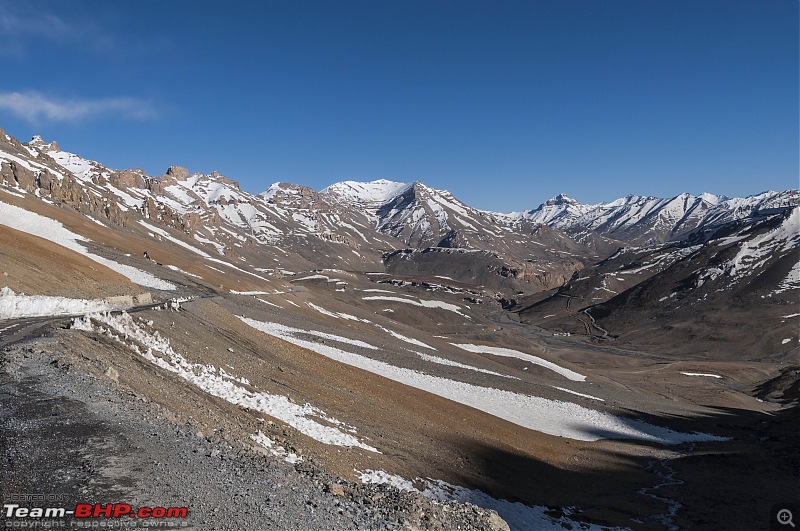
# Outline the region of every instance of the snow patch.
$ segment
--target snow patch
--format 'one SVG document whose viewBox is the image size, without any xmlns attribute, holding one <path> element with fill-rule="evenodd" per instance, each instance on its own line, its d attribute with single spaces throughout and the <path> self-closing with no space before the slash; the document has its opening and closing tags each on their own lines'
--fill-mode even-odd
<svg viewBox="0 0 800 531">
<path fill-rule="evenodd" d="M 611 528 L 576 521 L 569 519 L 570 509 L 563 509 L 564 516 L 556 518 L 549 515 L 550 508 L 543 506 L 529 506 L 522 503 L 493 498 L 482 491 L 450 484 L 444 481 L 418 477 L 412 482 L 398 475 L 389 474 L 384 471 L 369 469 L 363 472 L 354 470 L 364 484 L 387 484 L 404 491 L 417 492 L 427 498 L 442 501 L 456 501 L 460 503 L 469 503 L 485 509 L 495 510 L 508 524 L 512 530 L 527 531 L 577 529 L 588 531 L 603 531 Z M 414 486 L 420 484 L 420 489 Z"/>
<path fill-rule="evenodd" d="M 301 462 L 304 460 L 296 454 L 288 451 L 282 446 L 275 446 L 275 443 L 267 436 L 260 431 L 249 437 L 260 445 L 269 450 L 271 454 L 282 459 L 286 462 L 293 465 Z"/>
<path fill-rule="evenodd" d="M 415 300 L 397 297 L 385 296 L 368 296 L 361 299 L 367 301 L 374 300 L 378 300 L 394 302 L 399 302 L 429 308 L 438 308 L 447 310 L 458 314 L 470 320 L 470 317 L 460 312 L 462 308 L 454 304 L 434 300 L 434 301 L 419 299 Z"/>
<path fill-rule="evenodd" d="M 430 349 L 436 351 L 437 349 L 418 340 L 404 336 L 400 334 L 389 329 L 383 327 L 379 325 L 375 325 L 384 331 L 388 333 L 395 338 L 413 345 L 421 347 Z"/>
<path fill-rule="evenodd" d="M 340 312 L 336 312 L 330 311 L 322 307 L 312 303 L 306 302 L 309 307 L 323 314 L 334 318 L 341 319 L 363 322 L 367 323 L 371 323 L 371 321 L 354 316 L 346 313 Z"/>
<path fill-rule="evenodd" d="M 478 368 L 473 366 L 452 361 L 451 360 L 435 356 L 425 354 L 418 352 L 414 352 L 423 360 L 440 365 L 456 367 L 492 375 L 506 378 L 519 380 L 518 377 L 503 374 L 489 370 Z"/>
<path fill-rule="evenodd" d="M 500 356 L 517 358 L 543 367 L 553 371 L 573 381 L 586 381 L 586 376 L 560 366 L 552 362 L 543 359 L 539 357 L 506 348 L 482 345 L 449 343 L 469 352 L 480 353 L 485 353 Z"/>
<path fill-rule="evenodd" d="M 577 392 L 566 388 L 555 386 L 551 386 L 554 388 L 563 392 L 577 396 L 598 401 L 605 402 L 605 400 L 594 396 L 582 393 Z"/>
</svg>

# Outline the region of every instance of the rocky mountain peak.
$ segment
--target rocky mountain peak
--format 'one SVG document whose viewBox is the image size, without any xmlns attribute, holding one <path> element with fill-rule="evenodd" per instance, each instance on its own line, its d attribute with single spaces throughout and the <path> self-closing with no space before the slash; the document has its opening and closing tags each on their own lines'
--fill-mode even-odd
<svg viewBox="0 0 800 531">
<path fill-rule="evenodd" d="M 28 145 L 39 150 L 46 153 L 53 152 L 61 152 L 59 145 L 56 141 L 48 142 L 44 141 L 40 135 L 34 135 Z"/>
<path fill-rule="evenodd" d="M 171 177 L 179 181 L 186 181 L 189 176 L 189 170 L 183 166 L 171 165 L 167 170 L 165 174 L 166 176 Z"/>
<path fill-rule="evenodd" d="M 563 193 L 561 193 L 556 196 L 548 200 L 539 207 L 540 208 L 543 206 L 573 205 L 579 205 L 580 203 L 576 200 L 571 198 Z"/>
</svg>

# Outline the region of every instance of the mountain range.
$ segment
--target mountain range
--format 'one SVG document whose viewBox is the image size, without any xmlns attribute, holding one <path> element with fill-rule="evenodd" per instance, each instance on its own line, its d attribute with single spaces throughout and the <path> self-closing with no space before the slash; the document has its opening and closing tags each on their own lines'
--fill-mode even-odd
<svg viewBox="0 0 800 531">
<path fill-rule="evenodd" d="M 171 166 L 163 176 L 150 176 L 141 170 L 115 170 L 60 149 L 57 143 L 35 138 L 23 145 L 3 132 L 0 155 L 2 180 L 13 188 L 81 210 L 100 222 L 127 228 L 151 222 L 176 231 L 209 254 L 255 263 L 260 252 L 280 246 L 283 253 L 290 252 L 287 268 L 345 268 L 359 271 L 380 269 L 388 253 L 400 249 L 436 249 L 440 252 L 459 252 L 471 265 L 466 268 L 445 268 L 444 276 L 456 275 L 494 288 L 527 292 L 559 287 L 577 270 L 602 259 L 624 246 L 643 246 L 678 241 L 695 231 L 749 217 L 754 212 L 795 205 L 800 201 L 799 191 L 765 192 L 745 198 L 730 198 L 709 194 L 683 194 L 667 199 L 631 195 L 608 203 L 584 205 L 562 194 L 526 212 L 507 214 L 480 211 L 461 202 L 450 193 L 421 184 L 384 181 L 336 183 L 318 192 L 302 185 L 275 183 L 259 194 L 247 193 L 236 182 L 218 174 L 192 174 L 185 168 Z M 402 266 L 390 253 L 388 263 L 406 273 L 442 269 L 442 261 L 432 253 L 404 252 Z"/>
<path fill-rule="evenodd" d="M 15 401 L 42 370 L 36 359 L 82 388 L 86 372 L 104 392 L 73 395 L 44 381 L 39 387 L 97 411 L 96 396 L 123 396 L 178 427 L 159 431 L 158 445 L 183 432 L 234 453 L 282 461 L 315 478 L 318 465 L 340 483 L 324 485 L 323 499 L 349 495 L 376 481 L 437 499 L 467 500 L 497 512 L 515 528 L 601 528 L 665 529 L 702 527 L 710 521 L 763 527 L 763 516 L 741 499 L 768 506 L 795 485 L 796 469 L 785 457 L 796 447 L 796 407 L 799 400 L 800 191 L 788 190 L 731 198 L 710 194 L 657 198 L 632 195 L 606 203 L 584 205 L 562 194 L 526 212 L 484 212 L 421 182 L 339 182 L 320 190 L 279 181 L 255 195 L 219 173 L 202 174 L 174 165 L 157 177 L 139 169 L 112 169 L 36 137 L 25 144 L 0 130 L 0 344 L 3 364 L 24 367 L 0 373 L 7 385 L 24 372 Z M 25 461 L 10 461 L 17 492 L 37 492 Z M 192 514 L 225 528 L 208 507 L 196 506 Z M 728 484 L 729 494 L 709 500 L 710 485 Z M 761 484 L 747 480 L 755 466 L 766 479 Z M 98 464 L 91 472 L 98 477 L 115 466 Z M 431 523 L 417 514 L 420 528 Z"/>
</svg>

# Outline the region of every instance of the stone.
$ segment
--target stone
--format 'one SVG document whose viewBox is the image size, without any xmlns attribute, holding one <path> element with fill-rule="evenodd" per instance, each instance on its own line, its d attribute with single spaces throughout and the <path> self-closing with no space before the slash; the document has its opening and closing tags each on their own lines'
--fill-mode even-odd
<svg viewBox="0 0 800 531">
<path fill-rule="evenodd" d="M 109 378 L 112 382 L 118 383 L 119 381 L 119 372 L 114 368 L 110 366 L 109 366 L 105 372 L 105 376 Z"/>
<path fill-rule="evenodd" d="M 335 496 L 344 496 L 345 492 L 344 493 L 344 488 L 340 485 L 336 483 L 331 483 L 326 486 L 325 490 Z"/>
</svg>

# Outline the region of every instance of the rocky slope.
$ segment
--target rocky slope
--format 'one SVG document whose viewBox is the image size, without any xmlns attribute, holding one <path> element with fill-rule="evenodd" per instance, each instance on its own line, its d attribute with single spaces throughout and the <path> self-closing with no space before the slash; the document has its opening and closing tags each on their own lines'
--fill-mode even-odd
<svg viewBox="0 0 800 531">
<path fill-rule="evenodd" d="M 583 333 L 602 340 L 622 340 L 643 348 L 675 353 L 684 356 L 720 356 L 719 351 L 736 346 L 728 356 L 744 359 L 783 358 L 797 349 L 795 313 L 800 287 L 800 207 L 789 207 L 736 220 L 695 231 L 679 242 L 640 248 L 624 248 L 599 264 L 574 276 L 569 282 L 545 298 L 540 297 L 522 303 L 519 314 L 526 321 L 572 333 Z"/>
</svg>

